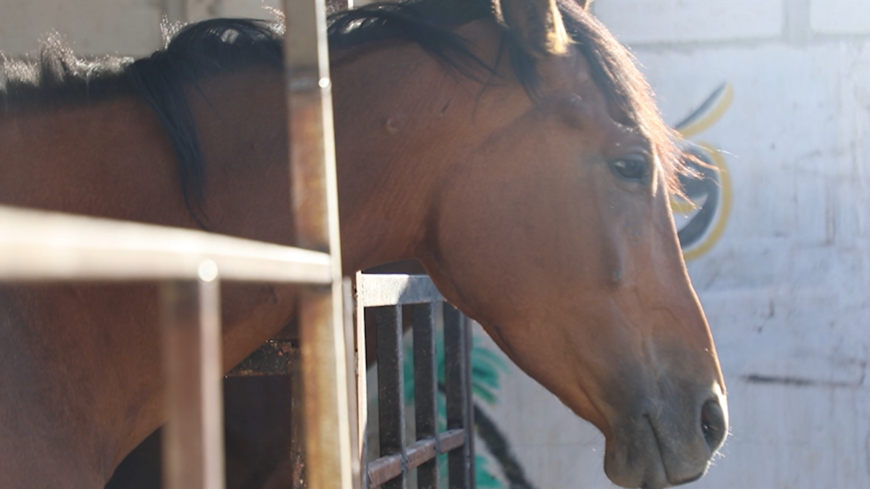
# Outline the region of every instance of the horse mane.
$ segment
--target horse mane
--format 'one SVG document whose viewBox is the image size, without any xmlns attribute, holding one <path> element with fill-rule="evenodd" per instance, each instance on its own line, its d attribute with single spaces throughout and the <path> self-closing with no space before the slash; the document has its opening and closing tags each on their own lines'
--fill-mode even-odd
<svg viewBox="0 0 870 489">
<path fill-rule="evenodd" d="M 212 19 L 181 27 L 164 49 L 131 64 L 127 70 L 126 79 L 136 93 L 148 103 L 169 135 L 179 161 L 179 174 L 186 206 L 202 228 L 206 228 L 207 217 L 201 208 L 203 185 L 206 177 L 194 118 L 188 102 L 185 87 L 207 77 L 236 72 L 255 66 L 270 66 L 279 71 L 283 65 L 283 42 L 281 25 L 277 23 L 244 19 Z"/>
<path fill-rule="evenodd" d="M 59 36 L 51 36 L 44 42 L 38 60 L 29 62 L 5 59 L 0 74 L 0 117 L 14 108 L 52 106 L 87 103 L 132 94 L 140 97 L 153 109 L 170 138 L 179 160 L 179 173 L 187 207 L 204 228 L 199 207 L 205 177 L 196 128 L 184 87 L 205 78 L 238 71 L 255 66 L 269 66 L 282 70 L 283 22 L 245 19 L 211 19 L 175 29 L 164 24 L 164 33 L 171 39 L 164 48 L 147 57 L 134 61 L 129 58 L 103 57 L 90 62 L 77 58 Z M 491 0 L 404 0 L 366 5 L 356 9 L 333 12 L 329 17 L 329 43 L 332 50 L 346 49 L 373 42 L 398 39 L 416 43 L 447 66 L 466 76 L 485 82 L 496 74 L 497 69 L 476 57 L 463 38 L 453 32 L 453 28 L 478 19 L 494 19 Z M 653 144 L 670 190 L 679 192 L 679 175 L 685 171 L 676 142 L 675 133 L 665 125 L 658 112 L 650 88 L 637 68 L 631 55 L 600 23 L 572 0 L 557 0 L 567 31 L 589 63 L 592 77 L 610 103 L 623 113 L 634 128 L 644 134 Z M 528 54 L 505 33 L 501 48 L 507 50 L 517 77 L 534 100 L 539 95 L 536 59 Z"/>
<path fill-rule="evenodd" d="M 104 57 L 89 62 L 76 57 L 69 46 L 57 35 L 50 36 L 43 43 L 38 59 L 34 61 L 9 60 L 4 58 L 4 69 L 0 73 L 0 103 L 7 113 L 12 108 L 52 107 L 96 102 L 127 94 L 139 96 L 150 106 L 169 136 L 179 161 L 179 177 L 186 206 L 201 227 L 206 228 L 207 218 L 201 209 L 202 193 L 205 176 L 201 149 L 194 119 L 186 95 L 185 86 L 205 78 L 238 71 L 257 65 L 272 66 L 279 70 L 282 65 L 282 27 L 276 22 L 241 19 L 212 19 L 180 27 L 163 24 L 164 36 L 171 39 L 164 48 L 145 58 L 134 61 L 130 58 Z"/>
<path fill-rule="evenodd" d="M 70 47 L 56 32 L 42 40 L 40 52 L 36 60 L 9 59 L 2 55 L 0 67 L 0 108 L 7 112 L 11 109 L 20 106 L 49 106 L 57 104 L 74 103 L 81 100 L 100 100 L 114 97 L 131 92 L 128 87 L 118 83 L 118 79 L 122 74 L 126 66 L 133 62 L 131 58 L 105 56 L 90 61 L 77 58 Z"/>
</svg>

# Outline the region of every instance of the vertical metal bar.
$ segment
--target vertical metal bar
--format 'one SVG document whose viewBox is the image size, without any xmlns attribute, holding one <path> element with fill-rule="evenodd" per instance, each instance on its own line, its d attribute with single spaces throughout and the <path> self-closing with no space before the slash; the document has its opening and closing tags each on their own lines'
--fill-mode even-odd
<svg viewBox="0 0 870 489">
<path fill-rule="evenodd" d="M 340 251 L 338 233 L 334 135 L 332 115 L 331 84 L 329 74 L 325 8 L 323 0 L 284 0 L 286 25 L 285 44 L 286 81 L 288 85 L 292 194 L 298 247 L 331 252 L 337 258 Z"/>
<path fill-rule="evenodd" d="M 290 375 L 291 394 L 290 415 L 291 424 L 290 435 L 290 455 L 293 467 L 292 472 L 292 484 L 289 489 L 295 489 L 307 487 L 307 477 L 305 467 L 305 424 L 303 375 L 301 361 L 301 346 L 290 359 L 293 363 Z"/>
<path fill-rule="evenodd" d="M 437 361 L 435 351 L 435 327 L 434 304 L 426 303 L 412 306 L 415 405 L 416 439 L 432 438 L 436 439 L 436 452 L 440 452 L 437 446 Z M 438 456 L 417 468 L 417 480 L 419 489 L 438 489 L 439 480 Z"/>
<path fill-rule="evenodd" d="M 362 288 L 361 272 L 355 273 L 354 332 L 355 361 L 356 395 L 357 440 L 356 441 L 359 472 L 354 474 L 354 489 L 367 489 L 366 478 L 367 474 L 366 465 L 366 447 L 368 416 L 367 360 L 366 343 L 365 310 L 362 301 L 358 298 L 363 294 Z"/>
<path fill-rule="evenodd" d="M 303 294 L 300 306 L 301 343 L 300 347 L 303 370 L 302 386 L 303 390 L 302 407 L 305 419 L 303 436 L 306 449 L 305 471 L 308 487 L 351 489 L 350 437 L 349 411 L 346 368 L 344 363 L 343 332 L 332 327 L 335 319 L 340 324 L 341 314 L 332 310 L 336 301 L 329 295 L 314 290 Z"/>
<path fill-rule="evenodd" d="M 465 362 L 465 402 L 467 435 L 465 449 L 468 455 L 468 464 L 467 469 L 469 476 L 470 487 L 473 489 L 476 487 L 475 464 L 475 431 L 472 378 L 473 366 L 471 354 L 473 349 L 473 331 L 471 319 L 461 313 L 461 319 L 463 331 L 465 338 L 465 348 L 464 352 Z"/>
<path fill-rule="evenodd" d="M 358 384 L 356 380 L 357 356 L 357 349 L 351 347 L 355 345 L 355 329 L 356 303 L 354 299 L 352 280 L 344 277 L 343 282 L 344 296 L 343 301 L 345 316 L 344 314 L 346 354 L 348 383 L 349 417 L 351 444 L 351 459 L 352 489 L 362 489 L 361 480 L 359 476 L 362 472 L 362 465 L 360 435 L 360 419 L 358 409 L 359 403 Z"/>
<path fill-rule="evenodd" d="M 216 265 L 209 260 L 200 265 L 198 281 L 178 281 L 161 284 L 160 289 L 163 319 L 163 349 L 168 421 L 164 434 L 164 487 L 171 489 L 222 489 L 224 485 L 222 378 L 219 285 Z"/>
<path fill-rule="evenodd" d="M 468 418 L 466 396 L 468 391 L 467 384 L 467 369 L 466 338 L 462 325 L 462 320 L 459 311 L 445 303 L 444 310 L 445 379 L 447 422 L 447 429 L 464 429 L 466 437 L 465 443 L 459 448 L 448 453 L 449 481 L 449 489 L 467 489 L 472 487 L 472 480 L 470 476 L 470 464 L 469 439 L 471 435 L 471 427 L 467 426 Z"/>
<path fill-rule="evenodd" d="M 401 320 L 402 306 L 385 306 L 374 308 L 377 331 L 378 361 L 378 399 L 380 456 L 400 453 L 405 460 L 405 421 L 404 402 L 402 329 Z M 386 489 L 405 489 L 407 485 L 407 474 L 404 469 L 402 475 L 382 485 Z"/>
<path fill-rule="evenodd" d="M 346 354 L 341 302 L 342 290 L 334 142 L 326 28 L 325 0 L 284 0 L 286 26 L 285 55 L 291 164 L 292 194 L 297 243 L 299 247 L 327 251 L 332 255 L 333 283 L 328 290 L 309 290 L 300 297 L 300 330 L 303 373 L 304 410 L 305 414 L 306 472 L 309 488 L 352 488 L 352 478 Z"/>
</svg>

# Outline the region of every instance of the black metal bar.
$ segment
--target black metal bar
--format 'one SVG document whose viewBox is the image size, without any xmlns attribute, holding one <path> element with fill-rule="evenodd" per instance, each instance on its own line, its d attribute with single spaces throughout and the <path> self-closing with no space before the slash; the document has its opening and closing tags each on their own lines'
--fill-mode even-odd
<svg viewBox="0 0 870 489">
<path fill-rule="evenodd" d="M 447 429 L 461 429 L 465 430 L 466 441 L 460 449 L 452 451 L 448 454 L 449 484 L 449 489 L 471 489 L 473 485 L 471 455 L 468 441 L 471 437 L 473 427 L 467 425 L 469 419 L 468 394 L 469 390 L 467 383 L 469 366 L 468 360 L 466 335 L 462 317 L 458 311 L 445 303 L 443 312 L 444 316 L 445 377 Z"/>
<path fill-rule="evenodd" d="M 415 407 L 416 436 L 417 440 L 430 439 L 437 440 L 437 361 L 435 353 L 435 327 L 434 304 L 428 303 L 412 306 Z M 435 456 L 418 467 L 417 471 L 418 489 L 438 489 L 438 461 L 437 456 L 441 448 L 435 443 Z"/>
<path fill-rule="evenodd" d="M 464 400 L 467 418 L 466 419 L 467 439 L 465 448 L 469 465 L 468 469 L 470 476 L 470 488 L 476 487 L 475 452 L 475 424 L 473 404 L 473 394 L 472 375 L 473 367 L 471 358 L 471 354 L 473 347 L 472 321 L 465 315 L 461 315 L 461 322 L 465 337 L 465 347 L 464 351 L 465 363 L 464 373 L 466 392 Z"/>
<path fill-rule="evenodd" d="M 357 346 L 355 342 L 356 331 L 354 318 L 357 312 L 354 299 L 355 293 L 352 279 L 348 277 L 343 277 L 343 288 L 344 294 L 343 299 L 345 334 L 346 359 L 348 386 L 350 437 L 351 474 L 352 476 L 351 487 L 346 489 L 364 489 L 362 474 L 364 470 L 363 452 L 361 450 L 360 435 L 360 420 L 365 418 L 358 417 L 358 406 L 361 404 L 358 399 L 357 362 Z"/>
<path fill-rule="evenodd" d="M 356 448 L 357 463 L 360 468 L 359 472 L 354 474 L 353 489 L 368 489 L 367 475 L 368 469 L 366 461 L 367 443 L 367 429 L 369 416 L 368 405 L 367 367 L 366 330 L 366 310 L 359 299 L 362 285 L 361 272 L 356 272 L 354 279 L 354 314 L 355 382 L 356 394 L 353 414 L 357 421 Z"/>
<path fill-rule="evenodd" d="M 403 375 L 403 359 L 401 313 L 401 306 L 386 306 L 373 308 L 377 329 L 378 359 L 378 398 L 380 456 L 399 454 L 405 461 L 405 425 Z M 407 489 L 407 475 L 404 469 L 399 476 L 385 483 L 383 487 L 387 489 Z"/>
</svg>

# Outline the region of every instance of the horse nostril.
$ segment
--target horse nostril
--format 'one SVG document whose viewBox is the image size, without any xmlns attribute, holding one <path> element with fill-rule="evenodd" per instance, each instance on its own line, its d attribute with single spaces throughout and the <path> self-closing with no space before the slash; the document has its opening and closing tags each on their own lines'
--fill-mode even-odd
<svg viewBox="0 0 870 489">
<path fill-rule="evenodd" d="M 718 401 L 714 400 L 709 400 L 702 405 L 701 418 L 701 428 L 708 445 L 712 451 L 717 450 L 724 440 L 727 433 L 727 428 L 723 411 Z"/>
</svg>

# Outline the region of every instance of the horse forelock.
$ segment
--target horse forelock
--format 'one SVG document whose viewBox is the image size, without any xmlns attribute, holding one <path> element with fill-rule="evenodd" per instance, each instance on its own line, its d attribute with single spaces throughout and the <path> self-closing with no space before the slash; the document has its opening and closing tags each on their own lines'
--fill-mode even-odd
<svg viewBox="0 0 870 489">
<path fill-rule="evenodd" d="M 559 0 L 558 2 L 568 32 L 589 63 L 592 77 L 610 103 L 616 106 L 649 141 L 657 157 L 657 162 L 663 174 L 667 191 L 684 196 L 679 176 L 691 173 L 685 162 L 683 153 L 679 146 L 681 137 L 663 121 L 650 86 L 638 68 L 634 57 L 597 19 L 573 0 Z"/>
</svg>

